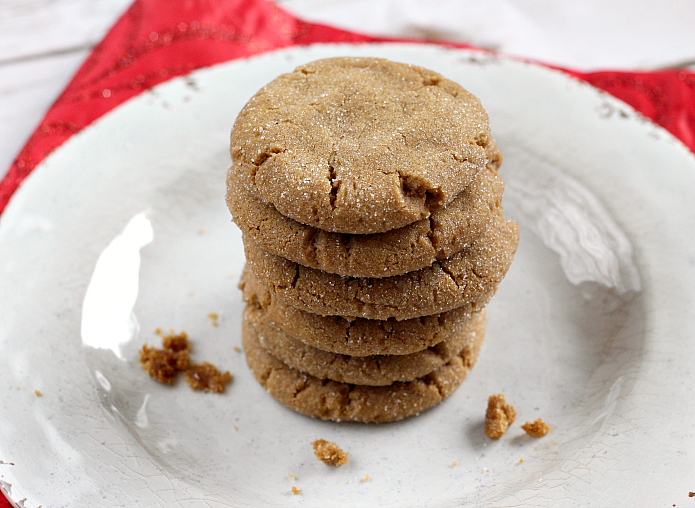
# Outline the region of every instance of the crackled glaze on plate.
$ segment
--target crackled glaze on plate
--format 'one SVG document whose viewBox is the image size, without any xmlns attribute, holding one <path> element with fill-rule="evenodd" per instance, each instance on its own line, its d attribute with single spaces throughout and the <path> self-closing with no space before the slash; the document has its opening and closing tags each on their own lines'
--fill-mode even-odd
<svg viewBox="0 0 695 508">
<path fill-rule="evenodd" d="M 186 79 L 175 79 L 124 104 L 70 140 L 41 164 L 15 195 L 0 221 L 0 489 L 27 508 L 89 506 L 122 507 L 375 506 L 412 507 L 487 506 L 684 506 L 695 477 L 695 411 L 693 403 L 695 340 L 695 244 L 689 231 L 695 223 L 695 159 L 679 142 L 617 101 L 559 73 L 525 63 L 432 46 L 364 44 L 295 48 L 197 71 Z M 228 134 L 237 112 L 255 91 L 278 74 L 313 59 L 338 55 L 374 55 L 429 67 L 462 84 L 480 98 L 490 115 L 493 132 L 504 155 L 505 214 L 521 224 L 521 241 L 514 265 L 488 308 L 488 331 L 480 360 L 460 389 L 439 407 L 404 422 L 380 426 L 323 422 L 302 417 L 276 404 L 254 381 L 238 351 L 242 302 L 236 286 L 243 264 L 243 248 L 224 203 Z M 155 328 L 186 330 L 194 343 L 193 359 L 209 360 L 232 372 L 235 380 L 223 396 L 192 393 L 184 383 L 168 388 L 152 382 L 137 364 L 137 349 L 157 342 Z M 539 441 L 526 437 L 516 423 L 500 441 L 487 440 L 482 431 L 487 395 L 503 392 L 516 408 L 520 424 L 541 417 L 554 428 Z M 350 464 L 335 469 L 316 461 L 310 443 L 319 437 L 334 441 L 350 452 Z M 217 312 L 219 327 L 207 315 Z"/>
</svg>

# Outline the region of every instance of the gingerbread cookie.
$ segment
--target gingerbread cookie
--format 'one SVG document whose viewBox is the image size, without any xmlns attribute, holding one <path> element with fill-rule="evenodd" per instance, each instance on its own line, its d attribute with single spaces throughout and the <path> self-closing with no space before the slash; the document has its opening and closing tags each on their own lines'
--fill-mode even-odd
<svg viewBox="0 0 695 508">
<path fill-rule="evenodd" d="M 451 202 L 489 162 L 486 147 L 491 141 L 488 117 L 478 99 L 459 85 L 430 70 L 382 59 L 340 57 L 316 61 L 299 67 L 294 72 L 281 75 L 256 93 L 242 109 L 232 128 L 230 146 L 234 174 L 249 191 L 284 215 L 305 224 L 332 232 L 367 234 L 389 231 L 422 219 Z"/>
<path fill-rule="evenodd" d="M 251 305 L 261 308 L 275 325 L 294 338 L 310 346 L 329 352 L 352 356 L 393 355 L 405 355 L 424 350 L 441 342 L 446 338 L 459 332 L 487 303 L 493 295 L 494 290 L 474 301 L 444 313 L 399 321 L 392 318 L 384 321 L 358 318 L 352 320 L 338 316 L 322 316 L 300 310 L 285 304 L 273 296 L 259 281 L 247 266 L 244 270 L 240 283 L 244 301 Z"/>
<path fill-rule="evenodd" d="M 446 207 L 435 212 L 427 219 L 422 219 L 398 229 L 382 233 L 367 235 L 332 233 L 302 224 L 284 216 L 257 198 L 238 182 L 233 172 L 228 176 L 227 203 L 235 222 L 246 236 L 250 237 L 265 250 L 300 264 L 339 275 L 357 277 L 385 277 L 402 274 L 429 266 L 435 261 L 448 258 L 481 236 L 487 226 L 500 210 L 504 185 L 495 168 L 491 167 L 480 172 L 469 186 Z M 497 146 L 490 142 L 488 147 Z"/>
<path fill-rule="evenodd" d="M 445 364 L 467 347 L 471 347 L 485 331 L 485 311 L 479 313 L 458 332 L 430 348 L 407 355 L 386 355 L 357 357 L 332 353 L 309 346 L 285 333 L 271 322 L 262 308 L 247 304 L 243 317 L 256 331 L 261 344 L 268 352 L 287 365 L 318 378 L 363 385 L 378 386 L 389 385 L 397 381 L 411 381 L 430 373 Z"/>
<path fill-rule="evenodd" d="M 365 386 L 320 379 L 287 366 L 264 349 L 259 342 L 256 332 L 248 323 L 244 323 L 242 329 L 242 341 L 247 364 L 254 376 L 270 395 L 286 407 L 308 416 L 329 420 L 383 423 L 400 420 L 419 413 L 436 405 L 453 393 L 461 384 L 477 360 L 480 344 L 458 355 L 434 372 L 410 382 L 397 382 L 387 386 Z"/>
<path fill-rule="evenodd" d="M 518 224 L 499 217 L 492 222 L 482 237 L 470 246 L 448 259 L 436 262 L 430 267 L 396 276 L 384 278 L 347 278 L 306 267 L 262 250 L 248 236 L 244 239 L 247 260 L 258 279 L 277 297 L 292 306 L 316 314 L 384 320 L 390 318 L 402 320 L 444 312 L 461 306 L 480 297 L 497 286 L 504 276 L 512 261 L 518 242 Z"/>
</svg>

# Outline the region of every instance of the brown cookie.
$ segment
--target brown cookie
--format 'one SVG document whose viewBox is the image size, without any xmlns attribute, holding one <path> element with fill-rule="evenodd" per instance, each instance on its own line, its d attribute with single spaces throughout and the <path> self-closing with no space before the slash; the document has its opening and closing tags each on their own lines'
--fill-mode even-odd
<svg viewBox="0 0 695 508">
<path fill-rule="evenodd" d="M 370 422 L 381 423 L 400 420 L 419 413 L 436 405 L 453 393 L 460 386 L 477 359 L 480 345 L 463 352 L 435 371 L 414 381 L 406 382 L 397 382 L 387 386 L 365 386 L 320 379 L 289 367 L 266 351 L 260 344 L 255 330 L 247 323 L 242 324 L 242 341 L 247 364 L 254 376 L 270 395 L 283 405 L 305 415 L 328 420 Z"/>
<path fill-rule="evenodd" d="M 357 277 L 385 277 L 402 274 L 429 266 L 435 261 L 448 258 L 481 236 L 487 226 L 499 213 L 504 185 L 495 168 L 491 167 L 480 172 L 469 186 L 446 207 L 436 211 L 430 217 L 388 232 L 366 235 L 332 233 L 302 224 L 284 216 L 257 198 L 240 184 L 232 171 L 227 180 L 227 203 L 235 222 L 246 236 L 250 237 L 265 250 L 300 264 L 339 275 Z M 492 141 L 488 146 L 497 149 Z"/>
<path fill-rule="evenodd" d="M 398 381 L 403 382 L 411 381 L 429 374 L 448 362 L 465 348 L 469 350 L 482 340 L 485 332 L 485 311 L 479 313 L 459 331 L 436 345 L 422 351 L 406 355 L 386 355 L 357 357 L 327 352 L 307 345 L 293 338 L 274 325 L 261 308 L 248 304 L 242 318 L 255 329 L 260 343 L 268 352 L 288 366 L 318 378 L 353 384 L 376 386 L 386 386 Z"/>
<path fill-rule="evenodd" d="M 232 170 L 248 190 L 287 217 L 327 231 L 365 234 L 389 231 L 426 217 L 451 202 L 489 162 L 486 147 L 491 139 L 488 117 L 478 99 L 457 84 L 430 70 L 382 59 L 341 57 L 316 61 L 299 67 L 294 72 L 281 75 L 256 93 L 242 109 L 232 129 L 230 140 Z"/>
<path fill-rule="evenodd" d="M 436 262 L 430 267 L 396 276 L 384 278 L 355 278 L 343 277 L 303 266 L 263 250 L 248 237 L 244 239 L 247 260 L 257 278 L 275 295 L 291 306 L 317 314 L 385 320 L 392 317 L 401 320 L 441 313 L 461 306 L 489 292 L 499 284 L 511 264 L 518 242 L 518 225 L 512 221 L 497 217 L 490 225 L 482 237 L 465 249 L 448 259 Z"/>
<path fill-rule="evenodd" d="M 273 296 L 259 281 L 247 266 L 244 270 L 240 283 L 244 301 L 251 305 L 261 308 L 275 325 L 296 339 L 308 345 L 325 351 L 352 356 L 393 355 L 405 355 L 424 350 L 459 332 L 485 306 L 495 291 L 489 292 L 482 297 L 461 307 L 439 314 L 399 321 L 392 318 L 384 321 L 359 318 L 349 319 L 338 316 L 322 316 L 300 310 L 285 304 Z"/>
</svg>

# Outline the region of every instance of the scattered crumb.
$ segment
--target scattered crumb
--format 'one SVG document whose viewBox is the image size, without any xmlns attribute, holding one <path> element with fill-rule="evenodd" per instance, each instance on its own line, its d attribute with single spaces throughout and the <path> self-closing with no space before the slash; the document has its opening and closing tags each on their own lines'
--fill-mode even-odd
<svg viewBox="0 0 695 508">
<path fill-rule="evenodd" d="M 539 438 L 545 436 L 552 428 L 547 424 L 540 418 L 539 418 L 532 423 L 528 422 L 521 426 L 521 427 L 526 433 L 528 435 L 535 438 Z"/>
<path fill-rule="evenodd" d="M 485 473 L 489 472 L 488 471 L 488 470 L 487 468 L 483 468 L 482 472 Z"/>
<path fill-rule="evenodd" d="M 191 346 L 188 342 L 186 332 L 184 331 L 177 335 L 164 335 L 159 328 L 155 332 L 161 336 L 164 349 L 151 348 L 146 343 L 140 351 L 140 362 L 151 377 L 161 383 L 166 384 L 172 384 L 176 381 L 178 373 L 187 369 L 190 363 L 189 356 L 189 350 Z"/>
<path fill-rule="evenodd" d="M 194 297 L 195 293 L 192 291 L 191 291 L 188 296 L 190 297 Z"/>
<path fill-rule="evenodd" d="M 227 385 L 231 382 L 232 378 L 229 372 L 222 373 L 213 365 L 207 362 L 196 364 L 190 362 L 189 352 L 192 346 L 188 341 L 188 334 L 184 331 L 176 335 L 171 329 L 168 334 L 164 334 L 160 327 L 154 331 L 161 336 L 163 349 L 157 349 L 145 344 L 140 351 L 140 362 L 151 377 L 161 383 L 171 385 L 176 381 L 180 372 L 184 372 L 186 382 L 195 390 L 219 393 L 224 392 Z"/>
<path fill-rule="evenodd" d="M 695 497 L 695 492 L 689 492 L 689 497 Z"/>
<path fill-rule="evenodd" d="M 238 346 L 234 346 L 233 349 L 236 352 L 241 352 L 241 348 Z"/>
<path fill-rule="evenodd" d="M 524 462 L 523 458 L 520 458 L 519 462 L 520 464 Z"/>
<path fill-rule="evenodd" d="M 212 324 L 215 327 L 219 326 L 218 325 L 218 317 L 219 317 L 217 313 L 209 313 L 207 316 L 210 320 L 211 318 Z"/>
<path fill-rule="evenodd" d="M 229 371 L 222 373 L 213 365 L 208 362 L 204 362 L 199 364 L 191 364 L 185 373 L 185 379 L 191 388 L 195 390 L 217 393 L 221 393 L 225 391 L 227 385 L 231 382 L 232 378 Z"/>
<path fill-rule="evenodd" d="M 293 486 L 292 489 L 292 493 L 296 495 L 301 493 L 301 490 L 299 489 L 295 486 Z"/>
<path fill-rule="evenodd" d="M 235 431 L 238 431 L 238 427 L 236 426 L 233 427 Z"/>
<path fill-rule="evenodd" d="M 369 482 L 370 480 L 370 478 L 368 474 L 365 474 L 364 480 L 365 482 Z"/>
<path fill-rule="evenodd" d="M 323 439 L 317 439 L 312 443 L 316 457 L 327 465 L 337 466 L 349 463 L 348 462 L 349 452 L 346 452 L 339 448 L 335 443 L 329 442 Z"/>
<path fill-rule="evenodd" d="M 296 479 L 296 476 L 293 474 L 289 474 L 289 477 L 292 479 Z"/>
<path fill-rule="evenodd" d="M 199 231 L 200 234 L 205 234 L 207 230 L 206 229 L 205 227 L 201 227 Z"/>
<path fill-rule="evenodd" d="M 41 397 L 42 396 L 42 392 L 38 390 L 34 390 L 36 391 L 34 392 L 37 397 Z"/>
<path fill-rule="evenodd" d="M 508 427 L 515 421 L 516 413 L 513 407 L 506 403 L 504 394 L 490 395 L 488 399 L 488 404 L 485 417 L 485 427 L 484 431 L 486 436 L 493 439 L 499 439 L 506 431 Z"/>
<path fill-rule="evenodd" d="M 454 461 L 451 465 L 452 468 L 455 468 L 457 465 L 457 461 Z"/>
</svg>

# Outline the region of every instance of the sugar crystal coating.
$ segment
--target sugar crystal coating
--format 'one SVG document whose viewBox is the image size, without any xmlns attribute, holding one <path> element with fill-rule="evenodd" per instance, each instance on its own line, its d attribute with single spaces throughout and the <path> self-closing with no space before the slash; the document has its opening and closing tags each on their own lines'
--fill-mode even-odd
<svg viewBox="0 0 695 508">
<path fill-rule="evenodd" d="M 244 106 L 233 127 L 230 139 L 230 150 L 236 174 L 247 188 L 282 214 L 300 222 L 329 231 L 362 234 L 388 231 L 421 219 L 452 201 L 488 163 L 486 147 L 490 139 L 489 119 L 478 99 L 457 84 L 432 71 L 383 59 L 339 57 L 312 62 L 280 76 L 264 87 Z"/>
</svg>

